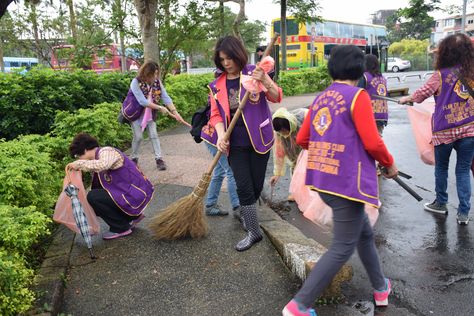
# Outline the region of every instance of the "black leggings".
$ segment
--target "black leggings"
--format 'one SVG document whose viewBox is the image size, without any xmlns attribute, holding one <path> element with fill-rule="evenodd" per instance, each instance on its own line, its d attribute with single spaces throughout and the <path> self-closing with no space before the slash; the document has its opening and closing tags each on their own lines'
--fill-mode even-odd
<svg viewBox="0 0 474 316">
<path fill-rule="evenodd" d="M 263 188 L 268 160 L 271 153 L 261 154 L 254 151 L 252 147 L 231 147 L 228 160 L 229 160 L 229 164 L 233 172 L 237 187 L 237 192 L 241 206 L 243 206 L 255 204 L 259 197 Z"/>
<path fill-rule="evenodd" d="M 108 193 L 105 189 L 92 189 L 87 195 L 87 199 L 89 203 L 92 207 L 97 216 L 101 217 L 110 227 L 110 231 L 116 233 L 120 233 L 125 231 L 130 228 L 130 222 L 137 218 L 126 214 L 117 206 Z"/>
</svg>

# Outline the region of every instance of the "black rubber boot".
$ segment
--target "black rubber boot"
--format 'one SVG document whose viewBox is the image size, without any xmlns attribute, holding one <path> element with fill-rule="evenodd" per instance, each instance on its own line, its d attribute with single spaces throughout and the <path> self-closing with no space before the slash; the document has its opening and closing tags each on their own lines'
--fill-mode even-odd
<svg viewBox="0 0 474 316">
<path fill-rule="evenodd" d="M 253 205 L 241 206 L 241 215 L 243 222 L 244 226 L 247 228 L 248 232 L 246 237 L 237 243 L 235 247 L 236 251 L 244 251 L 252 247 L 256 243 L 262 240 L 262 234 L 258 222 L 256 205 L 254 203 Z"/>
</svg>

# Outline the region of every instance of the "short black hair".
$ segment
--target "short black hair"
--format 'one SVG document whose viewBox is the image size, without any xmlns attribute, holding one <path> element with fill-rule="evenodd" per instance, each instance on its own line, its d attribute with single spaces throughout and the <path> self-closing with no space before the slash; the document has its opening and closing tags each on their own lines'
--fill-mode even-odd
<svg viewBox="0 0 474 316">
<path fill-rule="evenodd" d="M 272 120 L 272 122 L 274 130 L 278 132 L 284 129 L 288 131 L 290 131 L 290 125 L 288 120 L 284 118 L 277 117 Z"/>
<path fill-rule="evenodd" d="M 364 54 L 361 49 L 356 46 L 352 45 L 345 45 L 343 46 L 336 46 L 331 50 L 331 54 L 328 63 L 328 67 L 329 73 L 333 80 L 357 80 L 364 74 L 365 68 Z"/>
<path fill-rule="evenodd" d="M 375 76 L 379 76 L 381 75 L 380 66 L 377 56 L 376 56 L 372 54 L 369 54 L 365 56 L 365 63 L 366 71 Z"/>
<path fill-rule="evenodd" d="M 219 54 L 221 51 L 233 60 L 238 66 L 240 71 L 247 65 L 248 61 L 248 57 L 246 49 L 242 43 L 237 37 L 233 36 L 226 36 L 219 39 L 216 44 L 214 54 L 214 62 L 217 68 L 224 72 L 225 70 L 221 62 Z"/>
<path fill-rule="evenodd" d="M 74 138 L 72 142 L 69 147 L 69 151 L 70 155 L 74 158 L 77 154 L 79 156 L 84 154 L 86 150 L 89 150 L 100 146 L 98 142 L 95 138 L 90 135 L 86 133 L 78 133 Z"/>
</svg>

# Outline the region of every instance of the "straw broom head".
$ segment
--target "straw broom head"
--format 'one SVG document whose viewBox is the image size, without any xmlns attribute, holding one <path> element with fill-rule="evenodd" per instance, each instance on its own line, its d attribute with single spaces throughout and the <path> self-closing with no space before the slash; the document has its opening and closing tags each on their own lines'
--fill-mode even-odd
<svg viewBox="0 0 474 316">
<path fill-rule="evenodd" d="M 199 183 L 194 189 L 192 193 L 171 204 L 153 218 L 149 227 L 155 238 L 171 240 L 188 237 L 195 238 L 201 238 L 206 236 L 208 231 L 208 226 L 204 214 L 203 200 L 210 182 L 211 173 L 204 173 Z"/>
</svg>

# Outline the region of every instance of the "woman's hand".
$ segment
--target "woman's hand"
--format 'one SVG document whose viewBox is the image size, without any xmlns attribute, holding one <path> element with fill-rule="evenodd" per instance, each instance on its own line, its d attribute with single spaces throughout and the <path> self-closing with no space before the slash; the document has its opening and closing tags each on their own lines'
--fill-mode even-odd
<svg viewBox="0 0 474 316">
<path fill-rule="evenodd" d="M 227 153 L 229 146 L 229 142 L 227 139 L 226 141 L 222 138 L 224 137 L 219 137 L 217 141 L 217 149 L 222 152 L 225 153 Z"/>
<path fill-rule="evenodd" d="M 413 99 L 412 96 L 405 96 L 399 99 L 399 104 L 402 104 L 413 103 Z"/>
<path fill-rule="evenodd" d="M 66 167 L 67 170 L 80 170 L 79 166 L 77 165 L 77 161 L 76 161 L 69 163 Z"/>
<path fill-rule="evenodd" d="M 383 170 L 382 174 L 385 178 L 389 178 L 388 179 L 396 177 L 398 174 L 398 170 L 395 164 L 395 163 L 391 165 L 393 166 L 387 167 L 385 167 L 381 170 Z"/>
<path fill-rule="evenodd" d="M 270 180 L 270 184 L 272 187 L 276 185 L 279 180 L 280 176 L 272 176 Z"/>
<path fill-rule="evenodd" d="M 266 86 L 268 86 L 272 83 L 269 81 L 272 81 L 270 77 L 266 75 L 266 74 L 261 68 L 257 67 L 253 72 L 252 74 L 252 78 L 261 82 Z"/>
</svg>

